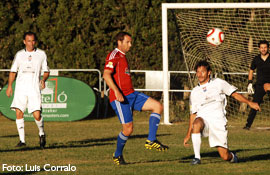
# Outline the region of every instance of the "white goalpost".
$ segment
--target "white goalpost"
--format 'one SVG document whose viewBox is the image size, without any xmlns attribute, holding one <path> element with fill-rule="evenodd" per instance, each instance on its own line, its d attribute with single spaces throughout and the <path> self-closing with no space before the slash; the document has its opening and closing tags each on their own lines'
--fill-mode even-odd
<svg viewBox="0 0 270 175">
<path fill-rule="evenodd" d="M 247 79 L 247 75 L 243 75 L 248 72 L 249 65 L 254 56 L 258 54 L 257 42 L 264 39 L 270 41 L 270 3 L 162 3 L 162 39 L 163 61 L 163 92 L 164 114 L 164 124 L 170 124 L 169 107 L 170 77 L 169 79 L 169 65 L 168 17 L 168 10 L 177 10 L 176 16 L 179 28 L 181 45 L 185 64 L 187 68 L 180 71 L 192 71 L 197 61 L 202 59 L 206 59 L 210 61 L 211 65 L 216 72 L 218 76 L 224 78 L 230 83 L 238 87 L 240 91 L 246 91 Z M 225 34 L 225 41 L 218 47 L 211 46 L 206 40 L 206 35 L 209 30 L 209 29 L 216 27 L 221 28 Z M 235 102 L 231 101 L 228 110 L 231 115 L 238 115 L 240 110 L 243 114 L 243 115 L 247 115 L 248 109 L 241 110 L 241 106 Z M 263 104 L 262 109 L 267 111 L 269 108 L 269 103 Z M 193 80 L 189 77 L 191 82 L 195 84 Z M 262 114 L 266 116 L 270 114 Z"/>
</svg>

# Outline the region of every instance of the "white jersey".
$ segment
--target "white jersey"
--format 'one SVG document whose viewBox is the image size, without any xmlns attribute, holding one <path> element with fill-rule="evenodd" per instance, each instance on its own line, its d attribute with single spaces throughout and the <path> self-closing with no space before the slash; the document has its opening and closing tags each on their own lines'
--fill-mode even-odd
<svg viewBox="0 0 270 175">
<path fill-rule="evenodd" d="M 17 52 L 13 61 L 11 68 L 11 72 L 16 72 L 17 74 L 15 92 L 21 94 L 21 93 L 25 94 L 32 93 L 40 93 L 40 86 L 39 84 L 40 80 L 41 72 L 49 72 L 49 69 L 47 65 L 47 58 L 46 54 L 43 50 L 39 49 L 35 49 L 34 51 L 30 52 L 29 52 L 24 49 Z"/>
<path fill-rule="evenodd" d="M 216 117 L 214 116 L 225 118 L 226 110 L 225 112 L 226 102 L 226 95 L 230 96 L 231 94 L 237 90 L 237 88 L 231 85 L 225 81 L 221 79 L 217 78 L 213 79 L 210 79 L 206 84 L 197 86 L 192 90 L 190 100 L 191 113 L 193 114 L 197 113 L 197 117 Z"/>
</svg>

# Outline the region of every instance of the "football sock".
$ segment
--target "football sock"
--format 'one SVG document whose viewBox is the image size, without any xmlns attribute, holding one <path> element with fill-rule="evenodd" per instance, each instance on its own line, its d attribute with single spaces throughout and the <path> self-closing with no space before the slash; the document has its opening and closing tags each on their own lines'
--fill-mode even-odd
<svg viewBox="0 0 270 175">
<path fill-rule="evenodd" d="M 193 148 L 195 156 L 195 158 L 201 159 L 200 153 L 201 141 L 201 133 L 195 133 L 191 135 L 192 137 Z"/>
<path fill-rule="evenodd" d="M 16 119 L 17 130 L 18 130 L 20 141 L 23 143 L 25 143 L 25 138 L 24 123 L 24 119 L 23 118 L 21 119 Z"/>
<path fill-rule="evenodd" d="M 230 161 L 230 162 L 234 162 L 234 157 L 235 155 L 231 152 L 229 153 L 233 156 L 232 157 Z"/>
<path fill-rule="evenodd" d="M 153 112 L 150 116 L 149 123 L 149 131 L 148 140 L 152 141 L 156 140 L 156 135 L 158 127 L 160 122 L 160 118 L 161 118 L 160 114 L 154 113 Z"/>
<path fill-rule="evenodd" d="M 114 154 L 114 158 L 115 157 L 121 156 L 125 145 L 128 139 L 128 136 L 126 136 L 121 132 L 120 132 L 117 139 L 117 146 L 116 150 Z"/>
<path fill-rule="evenodd" d="M 39 136 L 44 135 L 45 135 L 44 130 L 44 125 L 43 118 L 42 116 L 40 121 L 35 120 L 35 122 L 39 130 Z"/>
</svg>

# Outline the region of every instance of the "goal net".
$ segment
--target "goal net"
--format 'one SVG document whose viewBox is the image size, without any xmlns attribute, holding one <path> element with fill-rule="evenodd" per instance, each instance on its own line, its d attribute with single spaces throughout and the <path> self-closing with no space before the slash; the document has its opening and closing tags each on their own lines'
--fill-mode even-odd
<svg viewBox="0 0 270 175">
<path fill-rule="evenodd" d="M 249 6 L 245 3 L 240 4 L 236 3 L 234 4 L 230 3 L 226 4 L 210 3 L 185 4 L 171 4 L 167 9 L 173 9 L 176 21 L 178 36 L 180 42 L 183 55 L 182 57 L 185 67 L 181 66 L 182 71 L 193 71 L 198 60 L 206 59 L 210 62 L 212 69 L 212 76 L 221 78 L 238 88 L 238 91 L 251 100 L 253 96 L 247 93 L 248 70 L 253 57 L 259 54 L 258 43 L 261 40 L 266 40 L 270 41 L 270 8 L 269 4 L 261 3 L 249 3 Z M 250 108 L 245 104 L 241 104 L 232 98 L 228 98 L 227 109 L 227 117 L 236 117 L 246 121 Z M 225 38 L 224 42 L 218 46 L 213 46 L 206 41 L 206 35 L 211 28 L 219 28 L 224 32 Z M 264 95 L 264 101 L 261 105 L 262 111 L 257 113 L 256 119 L 267 119 L 270 115 L 270 104 L 269 95 Z M 191 89 L 198 84 L 194 73 L 187 72 L 188 76 L 183 84 L 187 84 L 190 90 Z M 256 83 L 256 74 L 252 77 Z M 168 71 L 170 71 L 170 67 L 168 67 Z M 167 61 L 170 62 L 170 57 Z"/>
</svg>

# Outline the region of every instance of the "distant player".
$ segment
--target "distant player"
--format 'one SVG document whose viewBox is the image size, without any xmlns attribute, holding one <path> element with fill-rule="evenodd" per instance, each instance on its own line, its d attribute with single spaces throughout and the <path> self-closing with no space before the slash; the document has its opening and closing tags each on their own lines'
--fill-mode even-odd
<svg viewBox="0 0 270 175">
<path fill-rule="evenodd" d="M 213 79 L 210 78 L 211 70 L 209 63 L 205 61 L 199 61 L 195 67 L 197 77 L 200 83 L 192 90 L 190 98 L 191 113 L 188 131 L 186 136 L 184 139 L 184 146 L 189 146 L 187 144 L 191 137 L 192 139 L 195 156 L 191 163 L 193 165 L 201 163 L 200 149 L 201 145 L 201 136 L 209 137 L 209 141 L 210 147 L 216 147 L 222 159 L 235 163 L 239 161 L 236 155 L 229 151 L 227 143 L 227 120 L 225 115 L 226 113 L 225 109 L 226 105 L 226 95 L 231 96 L 237 100 L 241 102 L 247 103 L 250 107 L 256 110 L 261 110 L 258 104 L 250 101 L 240 94 L 236 92 L 237 88 L 229 84 L 225 81 L 221 79 L 217 78 Z"/>
<path fill-rule="evenodd" d="M 268 41 L 264 40 L 259 42 L 258 46 L 259 48 L 260 54 L 255 57 L 254 58 L 251 63 L 248 76 L 248 93 L 254 93 L 253 97 L 253 101 L 259 104 L 263 103 L 263 98 L 266 93 L 269 93 L 270 89 L 270 66 L 269 49 L 269 45 Z M 251 126 L 252 125 L 257 113 L 257 111 L 253 109 L 251 109 L 248 116 L 246 124 L 243 129 L 249 130 Z M 254 92 L 252 83 L 253 81 L 253 74 L 256 68 L 257 72 L 257 78 L 255 88 L 255 94 Z"/>
<path fill-rule="evenodd" d="M 153 111 L 150 115 L 149 124 L 149 133 L 148 138 L 146 141 L 145 146 L 148 150 L 154 148 L 159 151 L 163 151 L 168 149 L 168 147 L 160 143 L 156 138 L 156 134 L 160 120 L 163 109 L 162 105 L 157 101 L 150 97 L 142 93 L 134 91 L 130 74 L 130 70 L 126 56 L 126 54 L 129 50 L 132 44 L 132 39 L 130 34 L 125 32 L 121 32 L 116 35 L 115 39 L 117 46 L 113 51 L 108 54 L 105 64 L 103 77 L 110 88 L 110 96 L 109 96 L 111 105 L 118 117 L 123 128 L 123 131 L 119 133 L 117 140 L 117 147 L 115 152 L 113 156 L 113 159 L 116 165 L 126 164 L 123 157 L 123 149 L 129 136 L 133 133 L 133 110 L 142 111 Z"/>
<path fill-rule="evenodd" d="M 25 147 L 26 145 L 25 141 L 24 120 L 23 116 L 26 109 L 28 107 L 28 112 L 33 114 L 34 118 L 39 130 L 40 146 L 43 149 L 46 143 L 44 130 L 44 126 L 43 119 L 41 115 L 41 89 L 45 89 L 45 82 L 49 76 L 49 70 L 47 64 L 47 57 L 44 51 L 37 48 L 35 48 L 36 40 L 37 39 L 35 33 L 31 32 L 26 32 L 23 37 L 23 41 L 25 45 L 25 48 L 17 52 L 13 61 L 10 72 L 9 77 L 8 83 L 8 87 L 5 94 L 9 97 L 13 94 L 12 85 L 14 81 L 17 74 L 16 85 L 14 94 L 14 98 L 11 105 L 11 109 L 16 110 L 16 123 L 19 135 L 20 141 L 17 145 L 17 147 Z M 41 72 L 44 72 L 43 79 L 40 79 Z"/>
</svg>

